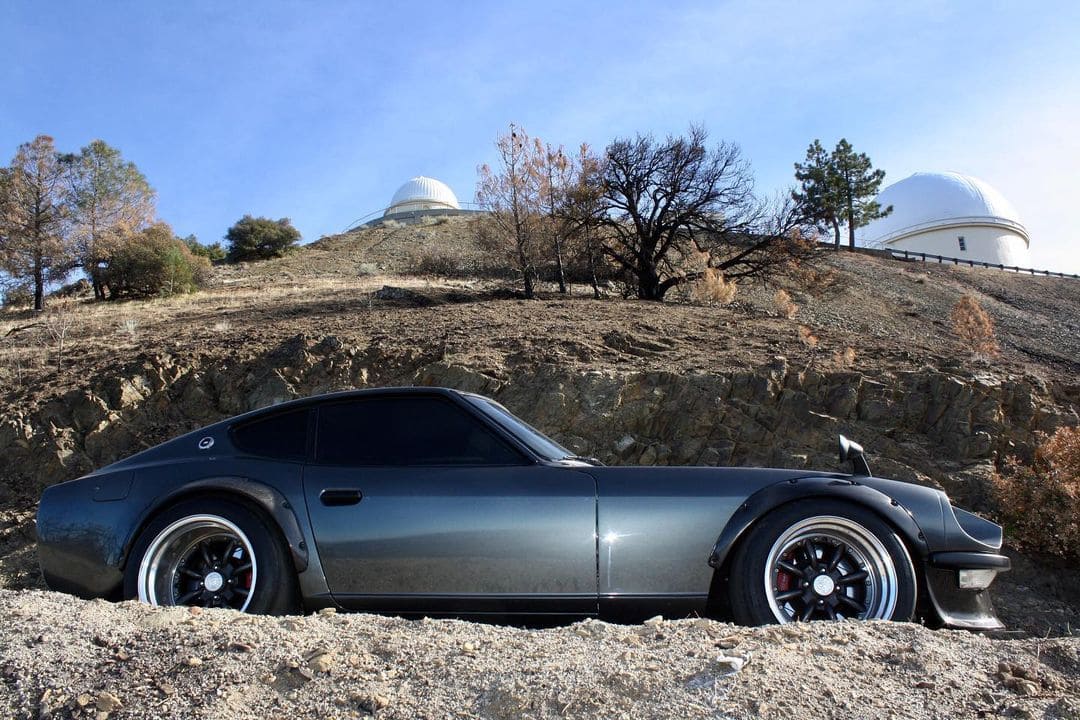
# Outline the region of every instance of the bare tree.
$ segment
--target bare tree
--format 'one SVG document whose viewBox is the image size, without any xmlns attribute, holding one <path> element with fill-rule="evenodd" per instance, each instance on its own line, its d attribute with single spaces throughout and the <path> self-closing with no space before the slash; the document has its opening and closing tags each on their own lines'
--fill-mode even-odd
<svg viewBox="0 0 1080 720">
<path fill-rule="evenodd" d="M 604 213 L 602 186 L 600 179 L 602 162 L 592 151 L 588 144 L 582 143 L 573 161 L 572 182 L 565 196 L 563 205 L 559 211 L 566 223 L 566 237 L 572 245 L 573 254 L 583 257 L 595 299 L 599 299 L 601 295 L 599 287 L 599 267 L 602 261 L 602 247 L 599 236 L 600 220 Z"/>
<path fill-rule="evenodd" d="M 599 177 L 603 213 L 596 220 L 605 234 L 604 252 L 626 271 L 640 299 L 661 300 L 671 288 L 698 280 L 710 269 L 721 271 L 726 279 L 765 275 L 793 252 L 801 252 L 795 233 L 805 217 L 792 201 L 772 205 L 756 197 L 752 173 L 738 146 L 723 142 L 711 149 L 706 146 L 707 131 L 693 125 L 686 136 L 670 136 L 662 143 L 649 136 L 615 140 L 607 148 Z"/>
<path fill-rule="evenodd" d="M 531 170 L 537 181 L 537 196 L 543 221 L 543 230 L 550 240 L 555 266 L 555 274 L 560 293 L 568 293 L 564 259 L 565 247 L 572 225 L 564 210 L 575 183 L 575 167 L 572 159 L 566 156 L 561 145 L 557 147 L 542 142 L 536 137 L 531 162 Z"/>
<path fill-rule="evenodd" d="M 476 195 L 477 203 L 489 210 L 492 229 L 481 238 L 490 246 L 504 252 L 512 259 L 522 278 L 525 297 L 531 299 L 535 294 L 539 208 L 539 195 L 534 164 L 530 157 L 531 149 L 528 135 L 523 129 L 511 124 L 507 133 L 496 138 L 496 146 L 499 156 L 499 167 L 496 171 L 486 164 L 478 168 L 479 177 Z"/>
</svg>

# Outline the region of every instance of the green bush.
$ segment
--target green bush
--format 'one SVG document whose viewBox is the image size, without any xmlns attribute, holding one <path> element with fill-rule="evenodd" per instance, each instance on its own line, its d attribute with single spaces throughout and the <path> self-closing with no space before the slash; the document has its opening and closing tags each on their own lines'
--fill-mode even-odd
<svg viewBox="0 0 1080 720">
<path fill-rule="evenodd" d="M 210 265 L 207 258 L 194 255 L 186 243 L 174 236 L 167 224 L 159 223 L 141 232 L 125 237 L 109 258 L 107 267 L 104 272 L 104 283 L 108 289 L 110 298 L 167 296 L 191 292 L 202 286 L 208 277 Z"/>
<path fill-rule="evenodd" d="M 206 258 L 211 262 L 213 262 L 225 259 L 227 254 L 225 249 L 219 241 L 208 245 L 201 244 L 194 235 L 190 235 L 182 240 L 186 244 L 193 255 Z"/>
<path fill-rule="evenodd" d="M 246 215 L 227 231 L 226 239 L 229 245 L 227 258 L 229 262 L 237 262 L 263 260 L 282 256 L 294 247 L 301 237 L 299 232 L 286 217 L 275 221 L 268 218 L 256 218 Z"/>
</svg>

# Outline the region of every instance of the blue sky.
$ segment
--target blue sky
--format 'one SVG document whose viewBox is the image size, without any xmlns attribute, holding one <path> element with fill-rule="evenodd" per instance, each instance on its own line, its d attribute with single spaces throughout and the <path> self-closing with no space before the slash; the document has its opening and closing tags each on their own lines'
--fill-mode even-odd
<svg viewBox="0 0 1080 720">
<path fill-rule="evenodd" d="M 604 145 L 618 135 L 682 133 L 690 123 L 703 123 L 714 138 L 737 142 L 753 164 L 760 193 L 772 194 L 792 184 L 792 165 L 815 137 L 830 146 L 843 135 L 887 172 L 887 183 L 921 170 L 955 170 L 986 179 L 1014 203 L 1030 230 L 1035 265 L 1080 273 L 1080 234 L 1075 219 L 1080 147 L 1080 2 L 735 3 L 719 2 L 261 2 L 6 2 L 0 4 L 5 51 L 0 68 L 0 161 L 7 162 L 19 144 L 45 132 L 72 152 L 97 137 L 117 147 L 144 172 L 159 194 L 159 214 L 178 231 L 211 243 L 244 213 L 291 218 L 307 240 L 341 231 L 359 217 L 384 207 L 397 186 L 418 173 L 442 179 L 465 201 L 473 199 L 477 164 L 494 160 L 493 139 L 512 121 L 552 143 Z"/>
</svg>

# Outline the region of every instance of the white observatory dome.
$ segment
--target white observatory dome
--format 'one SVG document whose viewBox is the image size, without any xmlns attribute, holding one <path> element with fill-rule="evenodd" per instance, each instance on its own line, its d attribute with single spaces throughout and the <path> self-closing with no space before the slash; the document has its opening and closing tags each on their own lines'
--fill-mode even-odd
<svg viewBox="0 0 1080 720">
<path fill-rule="evenodd" d="M 1028 233 L 1011 203 L 995 189 L 982 180 L 954 172 L 934 173 L 919 172 L 882 189 L 876 200 L 881 207 L 894 207 L 889 215 L 873 222 L 862 230 L 863 244 L 893 250 L 903 250 L 1008 266 L 1030 266 Z"/>
<path fill-rule="evenodd" d="M 428 210 L 460 210 L 460 205 L 453 191 L 445 184 L 435 179 L 422 176 L 417 176 L 404 183 L 395 193 L 391 200 L 390 205 L 384 213 L 384 217 L 400 213 L 405 213 Z"/>
</svg>

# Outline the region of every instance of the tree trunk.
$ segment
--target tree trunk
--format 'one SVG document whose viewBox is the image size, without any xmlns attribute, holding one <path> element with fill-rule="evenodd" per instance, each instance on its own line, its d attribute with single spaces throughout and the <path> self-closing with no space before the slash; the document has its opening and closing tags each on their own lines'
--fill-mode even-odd
<svg viewBox="0 0 1080 720">
<path fill-rule="evenodd" d="M 855 230 L 854 213 L 852 192 L 849 183 L 849 187 L 847 197 L 847 221 L 849 240 L 849 248 L 853 250 L 855 247 Z"/>
<path fill-rule="evenodd" d="M 591 238 L 587 242 L 587 258 L 590 281 L 594 295 L 594 299 L 601 299 L 601 294 L 598 285 L 598 281 L 596 271 L 596 254 Z"/>
<path fill-rule="evenodd" d="M 560 294 L 567 294 L 567 288 L 563 263 L 562 252 L 562 245 L 561 240 L 556 234 L 555 243 L 556 274 Z"/>
<path fill-rule="evenodd" d="M 661 285 L 659 277 L 654 265 L 650 264 L 643 263 L 638 276 L 638 299 L 662 301 L 665 290 Z"/>
<path fill-rule="evenodd" d="M 34 311 L 42 311 L 44 306 L 44 275 L 39 261 L 35 264 L 34 277 Z"/>
<path fill-rule="evenodd" d="M 834 228 L 835 249 L 840 250 L 841 242 L 840 225 L 837 219 L 834 217 L 832 220 L 833 230 Z"/>
</svg>

